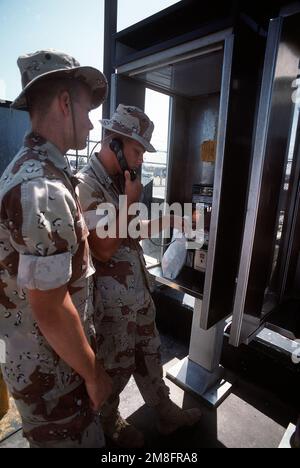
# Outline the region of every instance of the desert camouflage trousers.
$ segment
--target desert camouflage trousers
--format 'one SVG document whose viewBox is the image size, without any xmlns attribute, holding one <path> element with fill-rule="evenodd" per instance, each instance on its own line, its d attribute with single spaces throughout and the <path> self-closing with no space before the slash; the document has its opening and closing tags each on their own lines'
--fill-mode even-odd
<svg viewBox="0 0 300 468">
<path fill-rule="evenodd" d="M 85 448 L 104 448 L 104 437 L 100 419 L 100 416 L 95 414 L 92 418 L 92 421 L 87 428 L 82 431 L 78 432 L 77 437 L 73 437 L 65 439 L 63 437 L 63 431 L 61 434 L 57 434 L 57 440 L 44 442 L 42 444 L 31 441 L 30 444 L 30 448 Z M 72 421 L 72 425 L 74 425 L 74 421 Z M 37 430 L 40 431 L 40 426 Z"/>
<path fill-rule="evenodd" d="M 13 294 L 16 288 L 14 280 L 6 277 L 5 282 L 7 297 L 14 298 L 16 308 L 7 309 L 0 305 L 0 338 L 6 341 L 6 363 L 1 365 L 2 373 L 11 394 L 15 400 L 17 407 L 22 419 L 23 433 L 32 448 L 102 448 L 105 444 L 104 436 L 99 420 L 99 415 L 94 413 L 90 406 L 90 402 L 83 379 L 61 359 L 48 344 L 34 322 L 33 315 L 25 295 L 21 298 L 18 294 Z M 95 341 L 94 310 L 92 306 L 93 283 L 84 279 L 72 295 L 72 300 L 78 311 L 86 334 L 91 344 L 96 347 Z"/>
<path fill-rule="evenodd" d="M 164 382 L 160 350 L 161 343 L 155 323 L 156 309 L 152 298 L 148 290 L 136 294 L 136 304 L 105 309 L 99 314 L 100 297 L 97 309 L 96 329 L 99 353 L 99 358 L 103 360 L 105 369 L 113 380 L 113 389 L 111 397 L 101 410 L 102 417 L 106 419 L 115 414 L 119 405 L 119 397 L 132 375 L 147 406 L 154 407 L 169 396 L 169 389 Z M 96 305 L 98 303 L 96 294 Z"/>
</svg>

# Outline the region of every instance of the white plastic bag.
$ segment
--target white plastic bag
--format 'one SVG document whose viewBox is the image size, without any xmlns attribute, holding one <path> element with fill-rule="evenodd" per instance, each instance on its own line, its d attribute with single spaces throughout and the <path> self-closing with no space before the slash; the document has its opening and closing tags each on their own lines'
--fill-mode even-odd
<svg viewBox="0 0 300 468">
<path fill-rule="evenodd" d="M 187 253 L 186 244 L 186 238 L 184 234 L 178 230 L 174 228 L 172 243 L 166 251 L 163 257 L 162 262 L 162 266 L 163 276 L 169 279 L 176 279 L 180 273 L 186 262 Z"/>
</svg>

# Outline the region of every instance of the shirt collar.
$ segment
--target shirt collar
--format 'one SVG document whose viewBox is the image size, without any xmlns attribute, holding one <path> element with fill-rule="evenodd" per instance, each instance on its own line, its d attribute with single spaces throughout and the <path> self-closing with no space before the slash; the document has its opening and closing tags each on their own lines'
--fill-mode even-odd
<svg viewBox="0 0 300 468">
<path fill-rule="evenodd" d="M 52 162 L 57 168 L 61 170 L 68 175 L 69 179 L 70 178 L 74 177 L 67 159 L 54 144 L 44 138 L 36 133 L 32 132 L 25 136 L 24 146 L 29 148 L 38 153 L 45 158 Z"/>
</svg>

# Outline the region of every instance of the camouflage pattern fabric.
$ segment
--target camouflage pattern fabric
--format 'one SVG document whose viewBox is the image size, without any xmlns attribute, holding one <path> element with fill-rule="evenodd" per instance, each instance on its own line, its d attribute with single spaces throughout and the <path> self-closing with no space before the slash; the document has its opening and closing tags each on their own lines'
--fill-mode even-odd
<svg viewBox="0 0 300 468">
<path fill-rule="evenodd" d="M 110 131 L 127 137 L 135 140 L 141 144 L 147 152 L 156 152 L 156 149 L 151 145 L 151 140 L 154 129 L 154 124 L 144 112 L 137 107 L 120 104 L 110 120 L 105 119 L 100 121 L 100 122 L 105 129 Z"/>
<path fill-rule="evenodd" d="M 73 78 L 82 82 L 90 88 L 92 95 L 92 107 L 96 108 L 104 102 L 107 96 L 108 90 L 108 84 L 105 76 L 98 70 L 92 67 L 84 66 L 80 66 L 80 63 L 74 58 L 64 53 L 51 49 L 48 49 L 25 55 L 19 57 L 17 62 L 21 75 L 22 87 L 22 91 L 16 99 L 12 102 L 11 107 L 18 109 L 28 110 L 27 104 L 26 93 L 36 82 L 42 79 L 53 78 Z"/>
<path fill-rule="evenodd" d="M 36 135 L 30 134 L 26 139 L 23 147 L 1 177 L 0 184 L 0 337 L 6 343 L 6 363 L 2 365 L 3 376 L 15 400 L 22 418 L 24 434 L 32 445 L 38 447 L 57 446 L 81 446 L 94 437 L 90 434 L 95 425 L 95 416 L 90 408 L 88 396 L 82 378 L 61 359 L 48 344 L 34 320 L 27 296 L 27 289 L 50 290 L 68 284 L 68 289 L 79 315 L 88 340 L 95 349 L 95 333 L 92 303 L 91 276 L 94 272 L 90 257 L 87 239 L 88 233 L 75 192 L 75 184 L 65 159 L 55 146 Z M 100 433 L 101 444 L 105 441 Z"/>
<path fill-rule="evenodd" d="M 83 431 L 79 426 L 77 433 L 74 431 L 74 427 L 76 427 L 76 421 L 74 418 L 70 419 L 69 425 L 72 427 L 72 431 L 73 435 L 69 438 L 65 438 L 66 429 L 60 427 L 59 428 L 55 427 L 53 433 L 55 436 L 53 441 L 43 442 L 42 448 L 102 448 L 104 445 L 104 439 L 103 432 L 99 415 L 94 415 L 91 423 Z M 33 442 L 30 443 L 30 448 L 41 448 L 41 444 Z M 36 430 L 39 438 L 41 433 L 41 428 L 38 426 Z"/>
<path fill-rule="evenodd" d="M 99 357 L 104 360 L 104 366 L 112 378 L 114 387 L 113 394 L 104 410 L 105 415 L 118 406 L 119 395 L 133 374 L 145 401 L 150 406 L 155 406 L 170 393 L 162 378 L 162 367 L 160 357 L 160 341 L 155 323 L 155 307 L 150 294 L 153 282 L 146 268 L 142 249 L 138 241 L 127 238 L 109 262 L 103 263 L 93 259 L 96 268 L 95 281 L 95 320 Z M 96 209 L 99 203 L 108 202 L 118 207 L 119 196 L 122 191 L 114 181 L 107 174 L 97 155 L 93 155 L 89 163 L 77 176 L 80 182 L 78 186 L 80 200 L 84 212 L 84 216 L 90 231 L 96 228 L 99 217 L 96 213 Z"/>
<path fill-rule="evenodd" d="M 155 323 L 156 309 L 150 294 L 146 293 L 145 302 L 139 300 L 139 294 L 135 305 L 103 309 L 102 322 L 96 327 L 99 333 L 97 337 L 99 352 L 104 362 L 105 367 L 113 382 L 113 391 L 107 403 L 102 407 L 101 416 L 107 420 L 115 415 L 119 405 L 121 394 L 132 375 L 146 404 L 150 407 L 155 407 L 169 395 L 169 389 L 164 382 L 160 348 L 160 338 Z"/>
</svg>

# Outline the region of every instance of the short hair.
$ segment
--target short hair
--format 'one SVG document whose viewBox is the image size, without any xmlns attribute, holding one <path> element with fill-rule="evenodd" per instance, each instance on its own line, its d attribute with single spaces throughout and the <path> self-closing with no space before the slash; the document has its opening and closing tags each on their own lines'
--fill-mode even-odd
<svg viewBox="0 0 300 468">
<path fill-rule="evenodd" d="M 26 96 L 29 113 L 31 117 L 35 113 L 42 115 L 46 115 L 54 99 L 63 92 L 68 92 L 72 100 L 76 101 L 80 95 L 80 91 L 84 86 L 89 93 L 91 91 L 86 84 L 74 78 L 56 78 L 52 79 L 46 78 L 39 81 L 35 84 L 26 92 Z"/>
<path fill-rule="evenodd" d="M 112 130 L 104 129 L 104 137 L 107 138 L 114 136 L 115 134 Z"/>
</svg>

